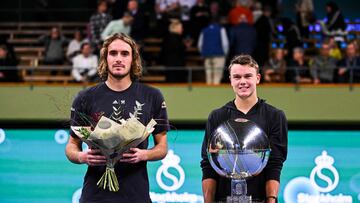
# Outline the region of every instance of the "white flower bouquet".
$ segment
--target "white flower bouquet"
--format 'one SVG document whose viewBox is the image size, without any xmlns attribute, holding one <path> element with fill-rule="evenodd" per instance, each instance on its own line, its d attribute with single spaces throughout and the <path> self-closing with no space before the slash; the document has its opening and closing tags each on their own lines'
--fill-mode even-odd
<svg viewBox="0 0 360 203">
<path fill-rule="evenodd" d="M 119 190 L 119 184 L 115 173 L 114 166 L 121 158 L 123 153 L 132 147 L 135 147 L 145 140 L 153 131 L 156 124 L 156 121 L 152 119 L 145 127 L 136 117 L 131 117 L 126 120 L 120 120 L 121 124 L 118 123 L 104 116 L 102 116 L 93 131 L 91 131 L 91 127 L 87 126 L 70 126 L 73 131 L 80 139 L 91 147 L 98 148 L 107 159 L 106 170 L 96 185 L 104 189 L 109 188 L 109 190 L 115 192 Z"/>
</svg>

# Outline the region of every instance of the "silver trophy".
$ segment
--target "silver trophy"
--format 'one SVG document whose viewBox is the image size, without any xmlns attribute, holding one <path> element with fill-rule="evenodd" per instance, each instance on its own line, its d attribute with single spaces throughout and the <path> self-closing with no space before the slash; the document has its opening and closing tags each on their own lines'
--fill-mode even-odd
<svg viewBox="0 0 360 203">
<path fill-rule="evenodd" d="M 250 177 L 258 175 L 266 165 L 270 154 L 270 147 L 268 138 L 264 131 L 253 122 L 242 118 L 228 120 L 223 123 L 213 132 L 212 137 L 208 145 L 208 155 L 211 165 L 218 174 L 224 177 L 231 179 L 231 196 L 227 196 L 227 203 L 253 203 L 251 196 L 247 196 L 247 186 L 246 179 Z"/>
</svg>

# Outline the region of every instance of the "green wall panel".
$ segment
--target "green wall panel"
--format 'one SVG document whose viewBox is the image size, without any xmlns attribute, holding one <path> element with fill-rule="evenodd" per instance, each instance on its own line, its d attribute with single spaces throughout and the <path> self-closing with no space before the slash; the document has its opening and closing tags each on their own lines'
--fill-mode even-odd
<svg viewBox="0 0 360 203">
<path fill-rule="evenodd" d="M 360 122 L 360 89 L 357 85 L 351 92 L 348 86 L 303 86 L 297 89 L 293 86 L 269 86 L 263 85 L 258 88 L 258 96 L 266 100 L 271 104 L 284 110 L 289 121 L 319 121 Z M 0 120 L 4 121 L 21 120 L 51 120 L 49 121 L 65 120 L 69 117 L 70 107 L 72 101 L 77 92 L 84 88 L 83 86 L 36 86 L 32 87 L 26 86 L 8 86 L 0 86 Z M 193 86 L 191 90 L 186 86 L 170 86 L 162 85 L 157 87 L 162 91 L 167 102 L 169 117 L 172 121 L 187 121 L 204 122 L 211 110 L 220 107 L 228 101 L 235 97 L 229 85 L 213 86 Z"/>
</svg>

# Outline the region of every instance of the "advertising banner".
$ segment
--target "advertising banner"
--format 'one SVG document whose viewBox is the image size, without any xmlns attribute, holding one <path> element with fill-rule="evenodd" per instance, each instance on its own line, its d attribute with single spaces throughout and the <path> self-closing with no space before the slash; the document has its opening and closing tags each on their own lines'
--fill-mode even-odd
<svg viewBox="0 0 360 203">
<path fill-rule="evenodd" d="M 64 150 L 69 137 L 68 130 L 28 130 L 0 129 L 0 203 L 16 203 L 20 202 L 35 203 L 62 203 L 67 202 L 77 203 L 81 194 L 82 182 L 86 169 L 86 165 L 73 164 L 67 160 Z M 281 177 L 281 186 L 279 194 L 279 202 L 292 203 L 353 203 L 360 202 L 360 163 L 359 159 L 360 149 L 360 131 L 289 131 L 289 140 L 288 157 L 284 165 Z M 152 162 L 148 162 L 148 169 L 150 185 L 150 195 L 153 202 L 189 202 L 198 203 L 203 202 L 201 184 L 200 152 L 204 132 L 200 130 L 175 130 L 168 133 L 169 152 L 164 160 Z M 148 143 L 153 143 L 152 138 Z M 82 145 L 85 150 L 86 145 Z"/>
</svg>

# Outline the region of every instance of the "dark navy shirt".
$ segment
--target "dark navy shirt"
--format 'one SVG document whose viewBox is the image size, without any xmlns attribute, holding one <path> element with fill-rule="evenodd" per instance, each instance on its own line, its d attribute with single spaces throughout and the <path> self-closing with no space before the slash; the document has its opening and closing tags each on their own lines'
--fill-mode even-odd
<svg viewBox="0 0 360 203">
<path fill-rule="evenodd" d="M 131 115 L 137 117 L 139 121 L 145 125 L 152 119 L 158 122 L 152 134 L 155 135 L 161 132 L 168 130 L 168 121 L 166 107 L 163 96 L 159 90 L 134 81 L 130 87 L 123 91 L 118 92 L 110 89 L 105 83 L 101 83 L 95 86 L 82 91 L 78 94 L 73 103 L 71 111 L 71 126 L 95 126 L 100 117 L 103 115 L 119 123 L 121 119 L 128 119 Z M 138 203 L 151 202 L 149 194 L 149 186 L 146 162 L 141 162 L 133 164 L 118 162 L 115 166 L 115 170 L 119 184 L 119 191 L 115 192 L 111 192 L 107 189 L 105 190 L 98 188 L 97 183 L 105 171 L 106 166 L 89 166 L 84 179 L 82 194 L 80 202 L 89 203 L 97 202 Z M 148 146 L 148 140 L 147 139 L 137 147 L 145 150 Z M 71 136 L 77 137 L 72 131 Z"/>
</svg>

